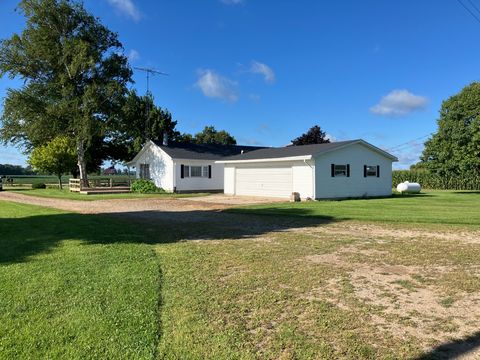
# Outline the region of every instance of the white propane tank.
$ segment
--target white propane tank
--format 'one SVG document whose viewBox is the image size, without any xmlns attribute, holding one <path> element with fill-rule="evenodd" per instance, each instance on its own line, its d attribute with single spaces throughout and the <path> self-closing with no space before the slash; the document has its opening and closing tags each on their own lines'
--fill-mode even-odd
<svg viewBox="0 0 480 360">
<path fill-rule="evenodd" d="M 420 193 L 421 189 L 421 185 L 418 183 L 411 183 L 407 181 L 404 182 L 397 185 L 397 191 L 401 193 L 409 193 L 413 194 L 416 193 Z"/>
</svg>

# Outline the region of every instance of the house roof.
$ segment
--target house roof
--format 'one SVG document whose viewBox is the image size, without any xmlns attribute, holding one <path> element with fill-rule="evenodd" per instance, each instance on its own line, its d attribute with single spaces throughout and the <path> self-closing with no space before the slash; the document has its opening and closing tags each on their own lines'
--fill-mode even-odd
<svg viewBox="0 0 480 360">
<path fill-rule="evenodd" d="M 202 144 L 184 143 L 179 143 L 175 142 L 169 143 L 167 147 L 160 142 L 154 141 L 155 145 L 159 147 L 173 159 L 182 159 L 205 160 L 219 160 L 228 157 L 241 154 L 242 152 L 247 153 L 256 150 L 263 149 L 264 147 L 253 146 L 233 145 Z"/>
<path fill-rule="evenodd" d="M 395 161 L 398 161 L 396 157 L 360 139 L 355 140 L 343 141 L 328 143 L 296 146 L 290 146 L 278 148 L 265 148 L 250 152 L 221 159 L 219 162 L 239 162 L 248 161 L 269 160 L 278 159 L 309 158 L 321 155 L 325 153 L 357 143 L 360 143 L 381 154 Z"/>
</svg>

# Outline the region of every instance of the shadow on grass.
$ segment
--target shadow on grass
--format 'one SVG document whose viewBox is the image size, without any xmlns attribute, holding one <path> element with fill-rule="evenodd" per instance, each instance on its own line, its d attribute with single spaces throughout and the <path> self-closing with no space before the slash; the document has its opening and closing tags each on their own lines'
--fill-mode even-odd
<svg viewBox="0 0 480 360">
<path fill-rule="evenodd" d="M 480 194 L 480 191 L 476 191 L 472 190 L 473 191 L 454 191 L 455 194 Z"/>
<path fill-rule="evenodd" d="M 456 359 L 463 355 L 467 355 L 470 351 L 471 352 L 480 347 L 480 331 L 479 331 L 465 338 L 460 339 L 451 341 L 440 345 L 436 347 L 429 352 L 421 356 L 416 358 L 416 360 L 439 360 Z"/>
<path fill-rule="evenodd" d="M 333 217 L 302 218 L 302 213 L 309 210 L 296 209 L 292 217 L 262 217 L 245 214 L 234 214 L 211 210 L 205 211 L 184 211 L 180 212 L 148 211 L 105 214 L 87 214 L 67 213 L 11 218 L 0 218 L 0 264 L 4 264 L 28 261 L 31 256 L 43 253 L 47 253 L 66 240 L 80 240 L 87 244 L 140 243 L 152 244 L 171 243 L 192 240 L 220 240 L 247 239 L 274 231 L 283 231 L 308 226 L 317 226 L 335 221 Z"/>
</svg>

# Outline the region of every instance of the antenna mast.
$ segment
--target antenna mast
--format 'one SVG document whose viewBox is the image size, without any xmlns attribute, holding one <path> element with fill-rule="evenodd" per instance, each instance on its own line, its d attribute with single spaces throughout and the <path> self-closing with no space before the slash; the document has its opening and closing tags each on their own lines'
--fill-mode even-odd
<svg viewBox="0 0 480 360">
<path fill-rule="evenodd" d="M 134 67 L 134 69 L 141 71 L 146 73 L 146 79 L 147 83 L 146 94 L 147 98 L 153 102 L 153 100 L 149 87 L 150 76 L 159 75 L 161 75 L 168 76 L 169 74 L 162 72 L 156 70 L 152 68 Z M 150 101 L 147 101 L 146 106 L 146 110 L 145 133 L 145 141 L 149 140 L 150 136 Z"/>
</svg>

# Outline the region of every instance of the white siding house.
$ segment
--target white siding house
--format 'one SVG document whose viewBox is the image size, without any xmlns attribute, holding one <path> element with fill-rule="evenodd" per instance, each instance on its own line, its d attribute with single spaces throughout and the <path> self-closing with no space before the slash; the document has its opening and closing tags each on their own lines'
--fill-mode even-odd
<svg viewBox="0 0 480 360">
<path fill-rule="evenodd" d="M 397 160 L 394 156 L 362 140 L 349 141 L 321 144 L 262 149 L 220 160 L 216 162 L 225 165 L 224 192 L 231 195 L 269 196 L 287 198 L 294 192 L 298 192 L 303 199 L 308 198 L 320 199 L 328 198 L 368 197 L 392 195 L 392 162 Z"/>
<path fill-rule="evenodd" d="M 170 192 L 187 192 L 202 191 L 223 192 L 224 184 L 224 165 L 215 162 L 225 157 L 235 155 L 254 150 L 260 149 L 259 147 L 239 146 L 205 145 L 174 143 L 168 145 L 164 145 L 160 143 L 149 141 L 135 157 L 133 160 L 127 163 L 128 166 L 136 169 L 136 177 L 150 179 L 154 182 L 156 186 Z"/>
</svg>

